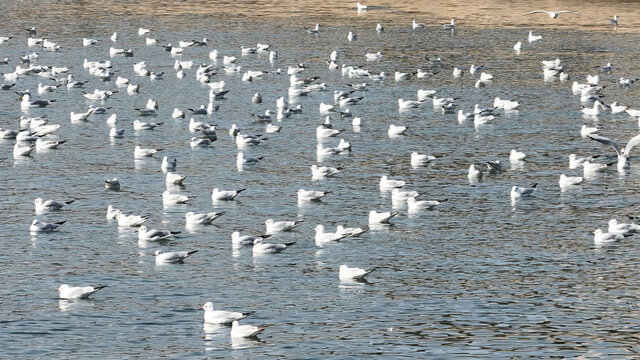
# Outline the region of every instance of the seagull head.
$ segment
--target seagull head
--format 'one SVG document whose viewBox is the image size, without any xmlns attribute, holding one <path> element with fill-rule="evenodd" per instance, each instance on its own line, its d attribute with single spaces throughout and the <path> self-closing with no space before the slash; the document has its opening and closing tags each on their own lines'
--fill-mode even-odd
<svg viewBox="0 0 640 360">
<path fill-rule="evenodd" d="M 157 250 L 154 252 L 154 256 L 157 256 L 163 253 L 163 251 L 161 250 Z"/>
<path fill-rule="evenodd" d="M 61 284 L 57 290 L 58 292 L 62 291 L 70 286 L 66 284 L 62 284 L 62 286 Z"/>
<path fill-rule="evenodd" d="M 206 302 L 201 308 L 201 310 L 208 311 L 213 311 L 214 307 L 212 302 Z"/>
</svg>

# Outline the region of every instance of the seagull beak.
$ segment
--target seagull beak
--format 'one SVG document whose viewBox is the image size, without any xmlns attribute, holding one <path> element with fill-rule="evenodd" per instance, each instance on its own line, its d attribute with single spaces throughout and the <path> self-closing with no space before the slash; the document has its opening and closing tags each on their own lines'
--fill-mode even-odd
<svg viewBox="0 0 640 360">
<path fill-rule="evenodd" d="M 199 309 L 204 311 L 205 310 L 203 306 L 202 305 Z"/>
</svg>

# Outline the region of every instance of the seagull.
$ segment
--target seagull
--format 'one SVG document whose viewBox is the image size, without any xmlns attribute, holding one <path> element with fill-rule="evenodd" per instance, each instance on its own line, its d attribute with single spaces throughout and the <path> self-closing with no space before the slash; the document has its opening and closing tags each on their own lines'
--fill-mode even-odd
<svg viewBox="0 0 640 360">
<path fill-rule="evenodd" d="M 115 218 L 117 221 L 119 227 L 137 227 L 143 224 L 150 216 L 148 215 L 141 216 L 137 215 L 125 215 L 120 209 L 118 214 L 116 212 Z"/>
<path fill-rule="evenodd" d="M 580 13 L 575 11 L 569 10 L 563 10 L 555 12 L 551 11 L 543 10 L 536 10 L 523 14 L 524 15 L 534 14 L 537 13 L 544 13 L 549 14 L 550 18 L 554 19 L 558 17 L 558 15 L 565 13 L 569 13 L 574 14 L 581 15 Z"/>
<path fill-rule="evenodd" d="M 542 36 L 537 35 L 533 35 L 532 31 L 530 31 L 528 37 L 528 42 L 530 43 L 534 43 L 532 42 L 538 41 L 542 39 Z"/>
<path fill-rule="evenodd" d="M 113 205 L 108 205 L 107 209 L 107 213 L 106 216 L 107 220 L 112 220 L 116 218 L 116 216 L 123 213 L 121 209 L 114 208 Z"/>
<path fill-rule="evenodd" d="M 34 219 L 29 229 L 31 233 L 32 232 L 51 232 L 57 230 L 58 227 L 66 222 L 66 220 L 64 221 L 49 223 L 35 219 Z"/>
<path fill-rule="evenodd" d="M 134 150 L 134 158 L 138 158 L 137 159 L 146 157 L 150 157 L 157 153 L 158 152 L 164 150 L 162 149 L 141 148 L 140 146 L 136 146 Z"/>
<path fill-rule="evenodd" d="M 599 228 L 594 231 L 594 243 L 597 245 L 603 245 L 601 244 L 616 242 L 622 240 L 624 237 L 624 235 L 620 234 L 609 233 L 605 233 Z"/>
<path fill-rule="evenodd" d="M 563 174 L 560 175 L 559 184 L 559 188 L 563 189 L 582 183 L 583 179 L 583 177 L 577 176 L 567 176 Z"/>
<path fill-rule="evenodd" d="M 607 19 L 609 23 L 610 24 L 616 26 L 618 26 L 618 15 L 614 15 L 614 17 L 612 18 L 607 18 Z"/>
<path fill-rule="evenodd" d="M 527 155 L 525 153 L 517 151 L 516 149 L 511 149 L 510 156 L 509 158 L 511 162 L 521 161 L 525 159 Z"/>
<path fill-rule="evenodd" d="M 583 172 L 585 176 L 586 177 L 595 173 L 604 171 L 610 165 L 606 164 L 592 163 L 588 160 L 587 160 L 583 162 Z"/>
<path fill-rule="evenodd" d="M 335 232 L 325 232 L 325 229 L 323 225 L 318 225 L 314 228 L 315 234 L 315 242 L 319 245 L 330 242 L 338 242 L 343 239 L 351 235 L 343 233 Z"/>
<path fill-rule="evenodd" d="M 136 119 L 136 120 L 133 121 L 133 126 L 134 130 L 138 131 L 141 130 L 152 130 L 159 126 L 163 124 L 163 122 L 143 122 Z"/>
<path fill-rule="evenodd" d="M 362 4 L 359 2 L 357 2 L 356 7 L 357 11 L 359 12 L 363 11 L 367 11 L 368 7 L 367 5 Z"/>
<path fill-rule="evenodd" d="M 580 132 L 581 137 L 585 138 L 589 135 L 593 134 L 599 130 L 599 128 L 597 127 L 590 127 L 586 125 L 582 125 Z"/>
<path fill-rule="evenodd" d="M 418 167 L 423 166 L 431 162 L 436 159 L 436 157 L 432 155 L 420 154 L 417 152 L 412 152 L 411 155 L 411 166 L 415 168 Z"/>
<path fill-rule="evenodd" d="M 392 124 L 390 124 L 387 132 L 389 137 L 393 137 L 398 136 L 405 135 L 406 132 L 408 128 L 407 126 L 399 126 Z"/>
<path fill-rule="evenodd" d="M 138 230 L 138 239 L 144 241 L 155 241 L 166 240 L 170 238 L 174 235 L 180 233 L 179 231 L 177 232 L 168 231 L 168 230 L 147 229 L 146 225 L 142 225 Z"/>
<path fill-rule="evenodd" d="M 112 179 L 105 179 L 104 184 L 104 188 L 108 190 L 120 191 L 120 182 L 117 177 Z"/>
<path fill-rule="evenodd" d="M 398 214 L 400 212 L 376 212 L 375 210 L 371 210 L 368 217 L 369 221 L 369 224 L 382 224 L 389 223 L 389 220 Z"/>
<path fill-rule="evenodd" d="M 407 197 L 408 210 L 409 212 L 413 211 L 426 210 L 430 210 L 439 205 L 443 203 L 448 201 L 448 199 L 438 200 L 416 200 L 416 197 Z"/>
<path fill-rule="evenodd" d="M 455 19 L 451 19 L 451 22 L 449 23 L 442 23 L 441 26 L 443 29 L 448 30 L 454 30 L 456 26 L 455 23 Z"/>
<path fill-rule="evenodd" d="M 631 139 L 629 141 L 624 149 L 620 149 L 617 143 L 605 137 L 600 136 L 596 134 L 587 135 L 589 138 L 604 144 L 612 146 L 616 152 L 618 156 L 617 166 L 618 170 L 629 168 L 630 166 L 628 159 L 630 151 L 637 145 L 640 144 L 640 135 L 637 135 Z"/>
<path fill-rule="evenodd" d="M 469 168 L 468 174 L 468 178 L 470 182 L 477 181 L 481 181 L 483 175 L 482 170 L 477 167 L 473 164 L 471 164 Z"/>
<path fill-rule="evenodd" d="M 640 225 L 629 223 L 620 223 L 615 219 L 611 219 L 608 223 L 608 232 L 614 234 L 629 235 L 633 233 L 640 232 Z"/>
<path fill-rule="evenodd" d="M 58 202 L 53 200 L 46 200 L 46 201 L 41 198 L 36 198 L 34 202 L 35 206 L 35 211 L 39 214 L 48 212 L 53 211 L 61 210 L 64 205 L 73 203 L 76 200 L 70 200 L 63 203 Z"/>
<path fill-rule="evenodd" d="M 511 199 L 514 200 L 521 197 L 528 197 L 532 195 L 533 191 L 537 189 L 537 182 L 530 187 L 528 187 L 512 186 L 511 191 Z"/>
<path fill-rule="evenodd" d="M 269 219 L 265 221 L 266 229 L 266 234 L 271 235 L 277 233 L 277 232 L 290 231 L 299 226 L 304 220 L 290 221 L 274 221 L 273 219 Z"/>
<path fill-rule="evenodd" d="M 263 238 L 258 238 L 254 239 L 253 250 L 253 255 L 262 254 L 270 254 L 279 253 L 283 251 L 287 248 L 297 243 L 296 242 L 282 243 L 263 243 Z"/>
<path fill-rule="evenodd" d="M 385 175 L 381 177 L 379 182 L 379 186 L 381 190 L 390 190 L 396 188 L 402 187 L 407 183 L 403 180 L 399 180 L 389 179 L 387 175 Z"/>
<path fill-rule="evenodd" d="M 162 170 L 175 170 L 177 165 L 177 159 L 171 160 L 173 161 L 168 160 L 167 156 L 164 156 L 162 161 L 162 165 L 161 166 Z"/>
<path fill-rule="evenodd" d="M 319 34 L 319 24 L 316 24 L 315 27 L 316 28 L 310 29 L 303 26 L 304 29 L 310 34 L 315 34 L 315 35 Z"/>
<path fill-rule="evenodd" d="M 185 204 L 189 201 L 195 198 L 195 196 L 186 196 L 186 195 L 170 193 L 169 191 L 165 191 L 162 193 L 163 203 L 164 205 Z"/>
<path fill-rule="evenodd" d="M 214 310 L 213 302 L 207 302 L 200 308 L 205 311 L 204 313 L 204 323 L 225 325 L 243 319 L 248 316 L 254 313 L 253 311 L 249 312 L 235 312 L 219 310 Z"/>
<path fill-rule="evenodd" d="M 244 156 L 243 152 L 238 152 L 237 157 L 236 163 L 238 166 L 247 165 L 253 165 L 258 163 L 265 157 L 252 158 L 248 157 L 244 157 Z"/>
<path fill-rule="evenodd" d="M 356 237 L 368 231 L 370 229 L 369 225 L 361 228 L 347 228 L 341 225 L 337 225 L 336 229 L 336 233 L 344 235 L 348 235 L 350 237 Z"/>
<path fill-rule="evenodd" d="M 104 285 L 94 286 L 71 286 L 67 284 L 61 284 L 57 290 L 61 299 L 88 299 L 90 295 L 91 295 L 107 286 Z"/>
<path fill-rule="evenodd" d="M 347 264 L 342 264 L 339 268 L 339 279 L 342 281 L 360 281 L 364 280 L 365 276 L 377 269 L 375 268 L 367 269 L 355 268 L 357 267 L 351 268 L 346 265 Z"/>
<path fill-rule="evenodd" d="M 231 336 L 233 338 L 247 338 L 254 337 L 266 329 L 266 325 L 261 327 L 249 325 L 239 325 L 238 321 L 232 321 Z"/>
<path fill-rule="evenodd" d="M 212 222 L 226 213 L 225 210 L 221 212 L 197 213 L 192 212 L 188 212 L 184 215 L 185 221 L 187 225 L 204 225 L 211 224 Z"/>
<path fill-rule="evenodd" d="M 583 166 L 584 161 L 592 161 L 597 158 L 599 157 L 599 155 L 588 157 L 578 157 L 574 154 L 570 154 L 569 157 L 569 168 L 571 169 L 575 169 L 581 166 Z"/>
<path fill-rule="evenodd" d="M 412 25 L 412 29 L 424 28 L 427 26 L 423 23 L 417 23 L 414 18 Z"/>
<path fill-rule="evenodd" d="M 332 192 L 330 191 L 318 191 L 310 190 L 298 189 L 297 194 L 298 202 L 318 201 L 327 195 L 328 194 Z"/>
<path fill-rule="evenodd" d="M 219 190 L 218 188 L 214 188 L 212 192 L 212 200 L 214 201 L 225 200 L 234 200 L 237 195 L 246 190 L 246 188 L 244 188 L 237 190 Z"/>
<path fill-rule="evenodd" d="M 185 251 L 165 252 L 162 250 L 156 250 L 154 253 L 156 264 L 182 263 L 185 259 L 198 251 L 198 250 Z"/>
<path fill-rule="evenodd" d="M 327 178 L 328 177 L 332 177 L 342 170 L 342 168 L 337 168 L 324 166 L 320 167 L 319 167 L 315 164 L 311 166 L 312 175 L 312 179 L 314 180 Z"/>
</svg>

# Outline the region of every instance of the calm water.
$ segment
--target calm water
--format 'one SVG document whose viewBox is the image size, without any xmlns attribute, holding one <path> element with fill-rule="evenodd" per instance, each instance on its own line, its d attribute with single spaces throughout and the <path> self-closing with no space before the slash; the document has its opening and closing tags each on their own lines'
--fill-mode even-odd
<svg viewBox="0 0 640 360">
<path fill-rule="evenodd" d="M 640 107 L 637 89 L 621 90 L 613 82 L 621 76 L 637 76 L 637 34 L 632 27 L 609 28 L 604 17 L 619 13 L 622 23 L 633 24 L 634 3 L 619 3 L 600 10 L 595 3 L 570 3 L 585 16 L 551 20 L 544 16 L 523 18 L 518 15 L 534 8 L 564 8 L 566 4 L 512 5 L 504 14 L 504 27 L 493 23 L 494 4 L 445 4 L 432 11 L 404 2 L 384 5 L 360 15 L 341 2 L 313 4 L 308 12 L 297 3 L 246 3 L 193 8 L 183 1 L 152 9 L 135 3 L 102 10 L 97 2 L 56 1 L 51 9 L 36 7 L 29 13 L 28 2 L 2 3 L 2 34 L 16 37 L 0 47 L 0 57 L 10 57 L 10 65 L 0 65 L 0 72 L 11 72 L 19 56 L 35 50 L 42 56 L 34 63 L 69 67 L 77 78 L 91 80 L 84 90 L 117 89 L 114 82 L 102 83 L 82 68 L 82 60 L 108 60 L 109 35 L 119 32 L 117 47 L 133 48 L 134 58 L 110 58 L 117 73 L 141 85 L 140 95 L 129 96 L 124 89 L 102 104 L 111 108 L 106 115 L 92 115 L 89 122 L 70 123 L 69 111 L 82 112 L 91 104 L 78 89 L 61 88 L 44 96 L 58 101 L 52 106 L 23 113 L 13 91 L 0 91 L 0 127 L 17 129 L 20 115 L 44 115 L 62 126 L 54 136 L 69 141 L 57 150 L 35 152 L 31 158 L 13 160 L 13 139 L 0 142 L 2 196 L 0 218 L 3 234 L 0 342 L 5 356 L 16 358 L 230 357 L 321 358 L 360 358 L 372 356 L 450 358 L 635 358 L 638 351 L 638 248 L 635 237 L 600 249 L 593 246 L 593 231 L 613 217 L 620 219 L 636 211 L 640 171 L 636 165 L 624 174 L 609 171 L 563 193 L 556 184 L 560 174 L 582 174 L 568 169 L 567 154 L 602 154 L 606 162 L 615 160 L 611 149 L 579 137 L 581 124 L 601 125 L 600 133 L 624 143 L 638 132 L 638 122 L 624 115 L 603 114 L 597 119 L 582 119 L 579 99 L 571 95 L 570 82 L 543 82 L 540 60 L 562 59 L 573 80 L 581 81 L 607 61 L 615 64 L 614 74 L 601 74 L 607 100 Z M 219 125 L 218 141 L 209 149 L 190 149 L 188 119 L 173 120 L 170 112 L 207 103 L 208 88 L 194 80 L 195 66 L 183 80 L 175 78 L 174 57 L 136 35 L 138 26 L 149 27 L 161 44 L 208 37 L 210 46 L 189 48 L 177 59 L 209 64 L 208 51 L 237 56 L 243 69 L 271 71 L 253 82 L 241 82 L 241 74 L 217 74 L 231 91 L 212 117 L 199 117 Z M 324 60 L 337 48 L 341 64 L 359 64 L 374 72 L 384 71 L 392 77 L 357 95 L 366 98 L 350 110 L 364 120 L 359 132 L 352 128 L 350 119 L 331 118 L 354 148 L 350 155 L 325 158 L 322 163 L 346 168 L 336 178 L 312 182 L 309 167 L 317 163 L 315 127 L 323 120 L 317 104 L 333 101 L 333 89 L 347 89 L 347 83 L 371 81 L 342 77 L 339 70 L 327 70 Z M 275 99 L 287 94 L 288 77 L 273 72 L 301 62 L 309 65 L 305 76 L 318 76 L 331 90 L 289 100 L 305 111 L 281 122 L 284 131 L 244 154 L 266 157 L 260 165 L 238 172 L 235 163 L 237 148 L 226 132 L 233 122 L 249 134 L 265 131 L 248 114 L 275 108 Z M 392 226 L 321 248 L 315 245 L 313 229 L 317 224 L 364 226 L 369 210 L 392 210 L 390 195 L 379 193 L 378 178 L 386 174 L 405 180 L 426 199 L 450 199 L 436 210 L 410 214 L 401 206 Z M 459 107 L 470 112 L 474 104 L 491 105 L 495 96 L 521 100 L 520 112 L 500 115 L 493 123 L 475 130 L 472 122 L 459 124 L 456 116 L 434 111 L 428 101 L 421 109 L 398 113 L 397 98 L 415 99 L 417 89 L 437 89 L 439 95 L 456 96 Z M 253 257 L 250 248 L 231 249 L 231 232 L 261 234 L 266 219 L 305 219 L 298 230 L 272 237 L 273 241 L 298 242 L 279 255 Z M 223 309 L 256 311 L 244 323 L 271 325 L 256 341 L 231 341 L 228 328 L 203 326 L 201 305 L 208 301 Z M 177 172 L 188 176 L 184 188 L 170 189 L 198 197 L 192 204 L 163 207 L 161 195 L 165 185 L 159 157 L 133 161 L 134 146 L 165 148 L 164 154 L 179 161 Z M 183 231 L 167 244 L 139 244 L 135 231 L 119 229 L 104 217 L 108 203 L 131 213 L 151 213 L 150 227 Z M 76 201 L 59 212 L 37 217 L 46 220 L 68 220 L 57 233 L 34 235 L 28 233 L 35 197 Z M 133 131 L 134 107 L 143 107 L 148 98 L 158 99 L 160 128 L 154 131 Z M 58 301 L 56 289 L 60 283 L 109 285 L 88 301 Z M 501 159 L 508 170 L 472 186 L 466 177 L 469 164 Z M 339 283 L 336 269 L 342 264 L 378 268 L 364 285 Z M 152 253 L 157 249 L 199 249 L 184 265 L 156 266 Z M 475 78 L 466 73 L 460 80 L 450 76 L 454 65 L 467 70 L 471 64 L 483 64 L 496 80 L 484 89 L 474 89 Z M 393 72 L 431 68 L 428 57 L 442 57 L 444 65 L 433 78 L 394 82 Z M 186 211 L 228 211 L 211 226 L 185 230 L 183 216 Z M 54 53 L 26 47 L 24 28 L 37 25 L 41 36 L 58 42 L 62 49 Z M 322 202 L 298 206 L 295 192 L 300 188 L 333 190 Z M 240 45 L 253 46 L 258 42 L 271 44 L 280 57 L 271 65 L 266 54 L 240 56 Z M 535 197 L 510 204 L 510 186 L 539 183 Z M 248 188 L 233 202 L 211 203 L 212 188 Z M 414 151 L 442 156 L 430 166 L 411 169 L 408 156 Z M 142 60 L 166 79 L 152 82 L 133 73 L 132 64 Z M 455 35 L 436 28 L 454 10 L 465 14 Z M 126 137 L 111 141 L 105 119 L 115 112 Z M 51 82 L 33 75 L 20 78 L 15 88 L 36 91 L 38 82 Z M 410 126 L 406 137 L 390 139 L 386 132 L 390 123 Z M 509 164 L 508 153 L 514 147 L 529 154 L 525 164 Z M 114 176 L 122 180 L 122 192 L 104 191 L 103 180 Z M 385 55 L 380 62 L 364 62 L 364 53 L 380 51 Z M 426 31 L 410 31 L 411 18 L 430 24 Z M 321 23 L 321 35 L 311 37 L 301 27 Z M 525 38 L 531 29 L 544 39 L 529 46 Z M 80 47 L 82 37 L 99 38 L 96 46 Z M 258 91 L 264 95 L 263 104 L 251 104 L 251 96 Z M 520 56 L 511 49 L 516 41 L 525 42 Z M 357 33 L 357 42 L 346 41 L 348 30 Z M 385 24 L 385 33 L 374 32 L 377 22 Z M 335 147 L 337 138 L 323 141 Z"/>
</svg>

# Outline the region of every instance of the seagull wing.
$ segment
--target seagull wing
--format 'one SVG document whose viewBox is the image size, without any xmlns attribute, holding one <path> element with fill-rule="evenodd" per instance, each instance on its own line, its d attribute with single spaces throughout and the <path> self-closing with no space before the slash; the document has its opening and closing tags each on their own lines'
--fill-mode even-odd
<svg viewBox="0 0 640 360">
<path fill-rule="evenodd" d="M 550 15 L 550 12 L 545 10 L 534 10 L 536 11 L 532 11 L 524 14 L 522 15 L 527 15 L 537 13 L 545 13 Z"/>
<path fill-rule="evenodd" d="M 636 135 L 636 136 L 629 140 L 624 150 L 624 155 L 627 156 L 628 156 L 632 148 L 639 144 L 640 144 L 640 135 Z"/>
<path fill-rule="evenodd" d="M 590 134 L 592 135 L 588 135 L 589 138 L 604 144 L 612 146 L 615 150 L 617 152 L 618 156 L 619 156 L 623 155 L 617 143 L 605 137 L 600 136 L 595 134 Z M 631 144 L 632 142 L 635 138 L 633 138 L 629 143 Z M 637 143 L 640 140 L 636 140 Z"/>
<path fill-rule="evenodd" d="M 567 13 L 571 13 L 581 15 L 579 12 L 568 10 L 561 10 L 563 11 L 558 11 L 557 14 Z"/>
</svg>

